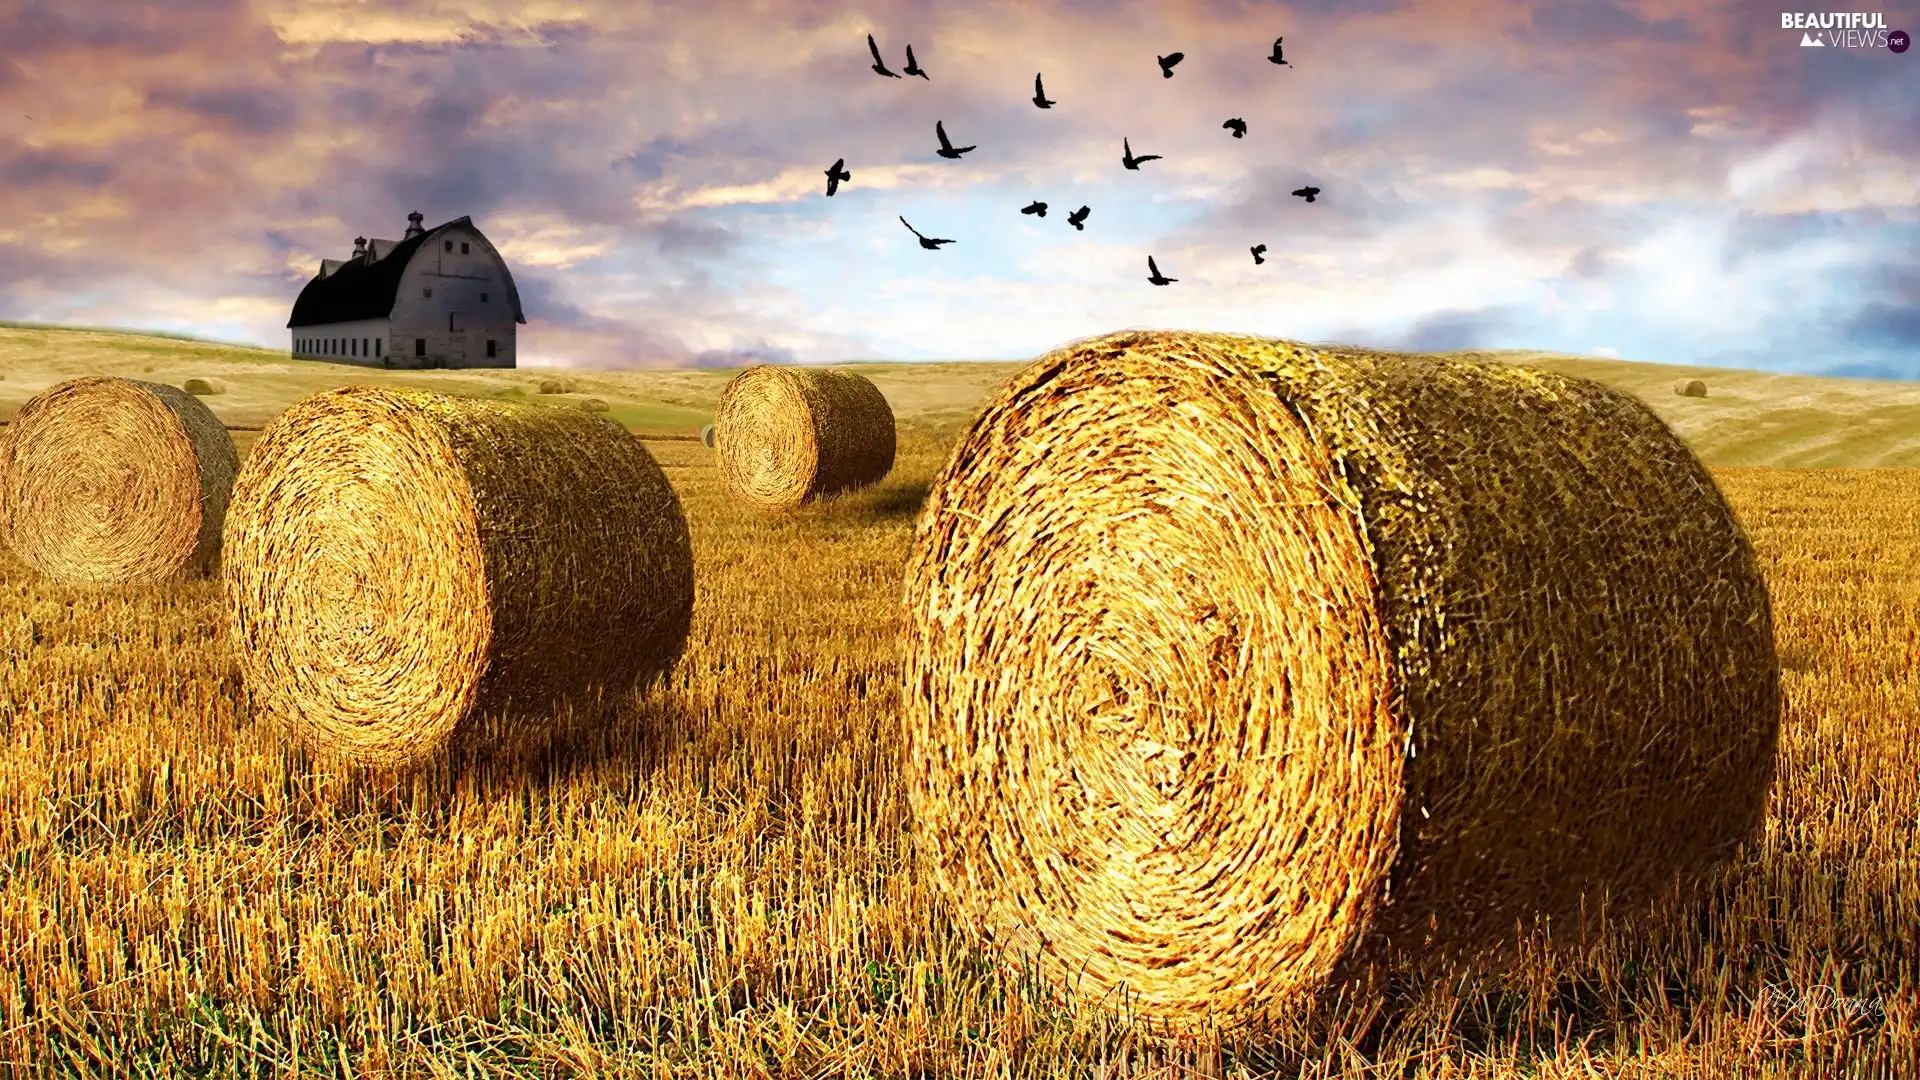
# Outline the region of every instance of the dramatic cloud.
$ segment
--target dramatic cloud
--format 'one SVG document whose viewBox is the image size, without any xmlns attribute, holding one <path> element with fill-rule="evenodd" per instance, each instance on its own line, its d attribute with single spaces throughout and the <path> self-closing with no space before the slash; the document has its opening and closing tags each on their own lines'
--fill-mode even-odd
<svg viewBox="0 0 1920 1080">
<path fill-rule="evenodd" d="M 470 215 L 514 268 L 529 324 L 520 330 L 524 362 L 603 366 L 1029 356 L 1071 338 L 1128 326 L 1182 326 L 1423 349 L 1530 347 L 1689 363 L 1920 375 L 1914 252 L 1920 249 L 1920 61 L 1879 48 L 1811 47 L 1751 5 L 1650 0 L 1179 2 L 1015 4 L 883 0 L 858 12 L 822 2 L 629 4 L 605 0 L 158 0 L 30 0 L 9 15 L 0 71 L 0 318 L 145 326 L 282 345 L 291 301 L 324 258 L 344 257 L 356 235 L 398 237 L 416 208 L 431 224 Z M 881 79 L 867 69 L 870 31 L 898 71 L 909 43 L 931 79 Z M 935 120 L 972 153 L 956 163 L 935 157 Z M 854 177 L 827 200 L 824 169 L 839 157 Z M 898 219 L 957 244 L 923 252 Z M 1058 105 L 1042 112 L 1028 102 L 1036 70 Z M 1159 160 L 1123 171 L 1121 139 Z M 1153 57 L 1179 49 L 1188 59 L 1165 80 Z M 1146 283 L 1149 253 L 1177 285 Z M 1079 205 L 1093 208 L 1083 233 L 1064 220 Z M 1289 193 L 1310 183 L 1324 192 L 1311 206 Z M 1035 198 L 1051 206 L 1044 220 L 1017 212 Z M 1283 34 L 1290 68 L 1266 61 Z M 1244 140 L 1220 127 L 1229 116 L 1248 121 Z"/>
</svg>

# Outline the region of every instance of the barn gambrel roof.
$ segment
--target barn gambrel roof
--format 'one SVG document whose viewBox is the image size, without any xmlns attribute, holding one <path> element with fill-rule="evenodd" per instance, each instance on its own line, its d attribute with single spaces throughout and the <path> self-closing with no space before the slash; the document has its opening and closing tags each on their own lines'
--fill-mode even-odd
<svg viewBox="0 0 1920 1080">
<path fill-rule="evenodd" d="M 352 258 L 330 275 L 311 278 L 296 299 L 287 328 L 391 317 L 401 279 L 414 253 L 443 230 L 457 226 L 465 227 L 487 251 L 498 259 L 506 277 L 507 294 L 517 324 L 526 323 L 512 274 L 489 241 L 472 225 L 469 216 L 463 216 L 397 243 L 386 256 L 372 263 Z"/>
</svg>

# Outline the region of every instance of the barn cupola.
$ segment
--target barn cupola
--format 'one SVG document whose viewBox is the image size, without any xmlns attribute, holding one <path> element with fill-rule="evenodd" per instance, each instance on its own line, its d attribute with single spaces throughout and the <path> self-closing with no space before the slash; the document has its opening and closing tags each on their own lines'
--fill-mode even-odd
<svg viewBox="0 0 1920 1080">
<path fill-rule="evenodd" d="M 408 215 L 409 225 L 404 235 L 404 239 L 410 239 L 416 236 L 423 235 L 425 231 L 422 226 L 423 216 L 420 212 L 416 211 Z"/>
<path fill-rule="evenodd" d="M 367 238 L 360 236 L 355 239 L 355 248 L 353 254 L 354 259 L 359 260 L 364 260 L 367 255 Z"/>
</svg>

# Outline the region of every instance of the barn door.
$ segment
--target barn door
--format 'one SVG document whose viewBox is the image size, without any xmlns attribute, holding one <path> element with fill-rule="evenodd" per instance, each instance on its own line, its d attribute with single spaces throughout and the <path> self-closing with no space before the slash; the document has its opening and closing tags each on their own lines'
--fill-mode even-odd
<svg viewBox="0 0 1920 1080">
<path fill-rule="evenodd" d="M 467 327 L 466 313 L 462 311 L 449 312 L 449 346 L 447 356 L 447 367 L 465 367 Z"/>
</svg>

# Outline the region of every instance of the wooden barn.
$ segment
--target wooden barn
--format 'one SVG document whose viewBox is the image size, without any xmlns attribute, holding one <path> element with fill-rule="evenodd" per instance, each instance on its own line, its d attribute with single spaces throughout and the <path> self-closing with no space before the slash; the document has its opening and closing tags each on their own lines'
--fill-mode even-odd
<svg viewBox="0 0 1920 1080">
<path fill-rule="evenodd" d="M 402 240 L 356 238 L 353 256 L 344 260 L 327 259 L 295 300 L 289 324 L 292 356 L 389 368 L 445 368 L 516 367 L 516 326 L 526 322 L 509 268 L 498 252 L 465 215 L 432 229 L 423 229 L 421 213 L 408 214 L 409 225 Z"/>
</svg>

